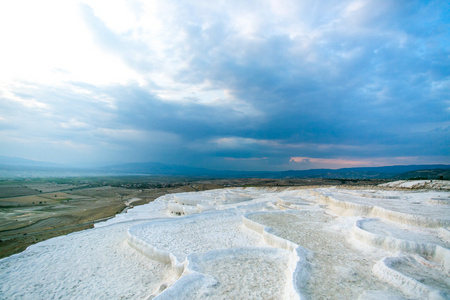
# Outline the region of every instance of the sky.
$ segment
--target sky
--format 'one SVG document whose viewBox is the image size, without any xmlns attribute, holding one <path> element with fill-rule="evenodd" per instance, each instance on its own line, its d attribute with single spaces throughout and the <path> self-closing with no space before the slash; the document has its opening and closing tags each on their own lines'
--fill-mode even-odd
<svg viewBox="0 0 450 300">
<path fill-rule="evenodd" d="M 450 1 L 375 0 L 171 1 L 96 1 L 29 1 L 0 1 L 0 155 L 78 166 L 93 166 L 132 162 L 153 162 L 229 170 L 295 170 L 323 168 L 366 167 L 392 165 L 450 163 Z"/>
</svg>

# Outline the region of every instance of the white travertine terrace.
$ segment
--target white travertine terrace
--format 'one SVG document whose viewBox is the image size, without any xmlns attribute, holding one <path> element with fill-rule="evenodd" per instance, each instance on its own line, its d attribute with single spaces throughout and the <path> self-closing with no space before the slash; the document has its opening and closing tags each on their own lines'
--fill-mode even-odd
<svg viewBox="0 0 450 300">
<path fill-rule="evenodd" d="M 431 189 L 450 190 L 450 185 L 449 187 L 448 181 L 440 180 L 399 180 L 401 181 L 396 181 L 387 183 L 385 184 L 381 184 L 381 186 L 388 187 L 405 188 L 420 189 L 427 188 Z"/>
<path fill-rule="evenodd" d="M 0 298 L 15 299 L 60 298 L 104 299 L 109 298 L 158 299 L 423 299 L 450 299 L 450 195 L 447 182 L 443 181 L 427 190 L 416 190 L 421 185 L 431 187 L 421 182 L 390 183 L 387 190 L 377 188 L 355 189 L 323 188 L 234 188 L 163 196 L 149 204 L 133 208 L 108 221 L 97 224 L 95 228 L 45 241 L 32 246 L 22 253 L 0 260 Z M 391 190 L 400 184 L 403 190 Z"/>
</svg>

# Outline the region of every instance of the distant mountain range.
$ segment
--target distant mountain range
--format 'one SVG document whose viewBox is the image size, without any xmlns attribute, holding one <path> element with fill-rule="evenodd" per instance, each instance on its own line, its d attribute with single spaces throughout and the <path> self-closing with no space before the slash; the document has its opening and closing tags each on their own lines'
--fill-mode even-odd
<svg viewBox="0 0 450 300">
<path fill-rule="evenodd" d="M 448 168 L 446 169 L 436 169 L 418 170 L 406 172 L 395 176 L 392 178 L 399 179 L 441 179 L 450 180 L 450 169 Z"/>
<path fill-rule="evenodd" d="M 396 177 L 402 178 L 401 174 L 409 173 L 411 177 L 421 177 L 433 174 L 437 175 L 443 172 L 429 172 L 425 174 L 424 170 L 441 170 L 450 172 L 450 165 L 412 165 L 356 168 L 327 169 L 293 170 L 277 172 L 261 171 L 240 171 L 218 170 L 213 170 L 202 168 L 195 168 L 177 165 L 170 165 L 158 163 L 127 163 L 103 168 L 105 171 L 116 172 L 123 174 L 144 174 L 167 175 L 182 175 L 195 176 L 218 177 L 238 177 L 247 178 L 251 177 L 270 178 L 276 179 L 281 178 L 337 178 L 360 179 L 369 179 L 392 178 Z M 422 173 L 415 173 L 421 171 Z"/>
<path fill-rule="evenodd" d="M 280 172 L 282 177 L 301 178 L 321 177 L 322 178 L 337 178 L 360 179 L 388 179 L 392 178 L 399 179 L 420 178 L 427 179 L 440 179 L 440 175 L 444 179 L 450 179 L 450 165 L 438 164 L 440 165 L 400 165 L 394 166 L 372 167 L 351 168 L 333 169 L 320 169 L 300 171 L 292 171 Z"/>
<path fill-rule="evenodd" d="M 59 177 L 82 176 L 108 176 L 147 175 L 164 176 L 183 176 L 209 178 L 269 178 L 273 179 L 292 178 L 335 178 L 358 179 L 408 179 L 412 178 L 429 179 L 450 179 L 450 165 L 410 165 L 375 167 L 331 169 L 293 170 L 279 172 L 214 170 L 203 168 L 198 168 L 179 165 L 172 165 L 152 162 L 138 163 L 128 163 L 96 168 L 74 168 L 50 163 L 34 161 L 20 158 L 12 158 L 0 156 L 0 177 L 6 178 L 11 177 Z"/>
</svg>

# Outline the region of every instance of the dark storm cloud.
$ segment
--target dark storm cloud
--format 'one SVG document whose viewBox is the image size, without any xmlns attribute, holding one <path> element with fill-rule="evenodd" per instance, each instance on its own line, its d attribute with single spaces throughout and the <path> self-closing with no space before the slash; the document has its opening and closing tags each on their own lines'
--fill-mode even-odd
<svg viewBox="0 0 450 300">
<path fill-rule="evenodd" d="M 449 86 L 436 89 L 435 85 L 449 76 L 448 47 L 432 47 L 428 44 L 436 42 L 448 33 L 448 29 L 430 30 L 430 25 L 442 26 L 444 16 L 431 5 L 383 2 L 373 15 L 371 11 L 377 4 L 368 5 L 359 13 L 364 20 L 354 20 L 350 17 L 320 32 L 321 37 L 310 41 L 305 37 L 292 38 L 281 30 L 271 35 L 259 31 L 260 39 L 252 40 L 240 38 L 238 30 L 229 27 L 233 16 L 218 13 L 217 18 L 205 28 L 204 17 L 188 6 L 181 10 L 176 28 L 185 34 L 182 56 L 188 63 L 174 76 L 177 81 L 195 85 L 209 79 L 216 88 L 227 88 L 236 97 L 252 104 L 264 113 L 265 120 L 254 127 L 245 126 L 253 121 L 233 118 L 225 107 L 214 107 L 193 103 L 165 103 L 142 90 L 130 87 L 112 92 L 119 101 L 122 121 L 140 127 L 176 132 L 187 140 L 230 136 L 308 143 L 368 145 L 356 154 L 361 157 L 378 155 L 369 149 L 379 145 L 386 145 L 383 155 L 413 155 L 420 152 L 424 139 L 433 145 L 432 155 L 448 155 L 446 144 L 438 141 L 446 140 L 448 132 L 416 131 L 424 124 L 438 124 L 449 120 L 448 105 L 442 98 Z M 251 157 L 279 151 L 268 145 L 244 145 L 216 153 L 221 156 Z M 307 42 L 311 44 L 307 50 L 317 57 L 311 61 L 307 59 L 307 53 L 295 50 Z M 321 153 L 299 149 L 308 155 L 334 156 L 339 153 Z M 283 149 L 284 156 L 294 155 L 298 148 L 290 151 Z M 107 31 L 101 26 L 97 26 L 102 32 Z M 416 21 L 422 17 L 423 24 Z"/>
<path fill-rule="evenodd" d="M 199 45 L 190 50 L 193 57 L 187 67 L 192 72 L 181 72 L 180 79 L 194 83 L 205 77 L 214 81 L 217 85 L 229 87 L 236 96 L 258 106 L 267 116 L 268 121 L 253 132 L 247 132 L 247 137 L 322 143 L 377 144 L 389 144 L 398 140 L 404 147 L 415 148 L 423 147 L 421 142 L 430 132 L 417 133 L 415 129 L 420 128 L 424 124 L 445 122 L 449 121 L 448 104 L 444 95 L 449 92 L 448 81 L 448 45 L 442 48 L 428 45 L 448 36 L 448 29 L 443 29 L 441 25 L 448 22 L 442 13 L 419 3 L 414 3 L 404 12 L 401 5 L 388 6 L 373 17 L 360 23 L 362 28 L 351 27 L 347 24 L 340 24 L 323 32 L 323 36 L 313 43 L 311 50 L 319 57 L 312 64 L 303 58 L 304 53 L 295 53 L 297 41 L 282 34 L 271 36 L 263 40 L 243 45 L 241 56 L 234 56 L 231 47 L 216 48 L 217 39 L 208 38 L 225 31 L 225 24 L 214 25 L 211 33 L 188 28 L 189 40 L 194 40 Z M 430 30 L 429 22 L 438 24 L 439 31 Z M 397 151 L 391 151 L 390 155 L 398 155 L 403 151 L 400 146 Z M 433 152 L 445 154 L 447 149 L 440 148 Z M 443 134 L 434 137 L 439 140 L 449 138 Z M 424 26 L 417 25 L 419 18 L 423 18 Z"/>
<path fill-rule="evenodd" d="M 106 88 L 104 92 L 116 99 L 116 113 L 112 121 L 115 122 L 120 126 L 129 126 L 142 129 L 152 129 L 173 132 L 182 136 L 188 140 L 195 138 L 205 138 L 217 135 L 233 135 L 238 134 L 244 130 L 248 126 L 248 122 L 240 117 L 230 108 L 219 106 L 210 106 L 193 103 L 183 103 L 163 101 L 156 96 L 145 89 L 138 86 L 127 85 L 129 86 L 115 86 Z"/>
</svg>

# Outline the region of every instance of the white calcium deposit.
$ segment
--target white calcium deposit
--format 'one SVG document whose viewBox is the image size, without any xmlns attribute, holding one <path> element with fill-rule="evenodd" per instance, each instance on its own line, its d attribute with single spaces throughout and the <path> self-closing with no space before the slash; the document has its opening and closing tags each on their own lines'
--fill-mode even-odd
<svg viewBox="0 0 450 300">
<path fill-rule="evenodd" d="M 23 252 L 0 260 L 0 299 L 450 299 L 450 195 L 448 182 L 407 182 L 388 183 L 386 189 L 296 188 L 234 188 L 163 196 L 151 203 L 133 208 L 105 222 L 96 224 L 95 228 L 51 239 L 31 246 Z"/>
</svg>

